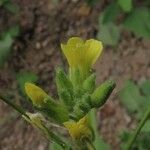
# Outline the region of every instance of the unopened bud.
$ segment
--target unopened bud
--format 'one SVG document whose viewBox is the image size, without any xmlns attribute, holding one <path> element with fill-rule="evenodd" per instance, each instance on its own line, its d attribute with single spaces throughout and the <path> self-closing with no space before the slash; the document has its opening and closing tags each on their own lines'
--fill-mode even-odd
<svg viewBox="0 0 150 150">
<path fill-rule="evenodd" d="M 115 87 L 115 85 L 114 81 L 107 81 L 105 82 L 98 87 L 94 92 L 91 97 L 91 102 L 93 107 L 99 108 L 100 107 L 104 104 L 105 104 L 105 103 Z"/>
</svg>

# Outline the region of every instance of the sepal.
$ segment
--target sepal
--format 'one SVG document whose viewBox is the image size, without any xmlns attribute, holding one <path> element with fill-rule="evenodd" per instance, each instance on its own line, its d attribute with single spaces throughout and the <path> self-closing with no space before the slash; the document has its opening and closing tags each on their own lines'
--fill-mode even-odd
<svg viewBox="0 0 150 150">
<path fill-rule="evenodd" d="M 36 107 L 34 108 L 42 113 L 51 120 L 57 123 L 61 124 L 69 119 L 69 115 L 67 110 L 65 106 L 64 105 L 53 100 L 52 98 L 48 97 L 44 99 L 45 105 L 42 106 L 44 107 Z"/>
<path fill-rule="evenodd" d="M 69 97 L 71 102 L 72 100 L 73 102 L 73 86 L 70 80 L 65 73 L 63 69 L 59 68 L 57 68 L 56 71 L 56 82 L 58 93 L 60 100 L 61 100 L 66 104 L 68 103 L 68 99 L 67 101 L 66 103 L 66 98 L 67 98 Z"/>
<path fill-rule="evenodd" d="M 92 74 L 88 77 L 87 76 L 87 80 L 86 78 L 85 81 L 83 83 L 83 88 L 84 92 L 93 93 L 93 92 L 95 88 L 95 81 L 96 77 L 94 73 Z"/>
<path fill-rule="evenodd" d="M 63 89 L 59 92 L 59 98 L 61 99 L 68 110 L 68 111 L 72 111 L 74 104 L 74 102 L 72 98 L 72 94 L 71 96 L 70 94 L 67 90 Z"/>
<path fill-rule="evenodd" d="M 59 68 L 57 68 L 56 71 L 56 83 L 58 87 L 58 89 L 65 88 L 72 91 L 73 90 L 73 86 L 71 82 L 65 73 L 63 69 Z"/>
<path fill-rule="evenodd" d="M 91 99 L 89 94 L 86 94 L 82 96 L 81 100 L 77 100 L 77 101 L 73 109 L 73 111 L 70 115 L 70 119 L 78 120 L 85 116 L 91 109 L 92 108 L 91 103 Z"/>
</svg>

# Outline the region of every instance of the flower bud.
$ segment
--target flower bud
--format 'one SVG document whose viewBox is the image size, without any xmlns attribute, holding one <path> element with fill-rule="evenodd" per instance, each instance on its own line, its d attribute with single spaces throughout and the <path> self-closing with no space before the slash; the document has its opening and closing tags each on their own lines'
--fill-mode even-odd
<svg viewBox="0 0 150 150">
<path fill-rule="evenodd" d="M 91 96 L 91 100 L 92 106 L 93 107 L 99 108 L 100 107 L 104 104 L 105 104 L 105 103 L 115 87 L 115 85 L 114 81 L 107 81 L 105 82 L 98 87 Z"/>
<path fill-rule="evenodd" d="M 31 100 L 33 104 L 34 105 L 40 107 L 43 105 L 44 105 L 44 100 L 47 96 L 48 98 L 48 94 L 43 90 L 39 87 L 31 83 L 27 83 L 29 82 L 25 83 L 25 89 L 26 93 Z"/>
</svg>

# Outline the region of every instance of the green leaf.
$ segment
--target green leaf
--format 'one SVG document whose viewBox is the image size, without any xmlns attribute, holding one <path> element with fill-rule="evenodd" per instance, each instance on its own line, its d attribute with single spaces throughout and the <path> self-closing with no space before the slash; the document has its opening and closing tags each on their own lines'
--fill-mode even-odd
<svg viewBox="0 0 150 150">
<path fill-rule="evenodd" d="M 150 148 L 150 141 L 149 143 L 150 139 L 150 132 L 144 132 L 140 134 L 135 142 L 134 141 L 133 149 L 142 150 L 149 150 Z"/>
<path fill-rule="evenodd" d="M 21 94 L 25 95 L 24 86 L 25 82 L 29 82 L 36 83 L 38 80 L 38 76 L 33 73 L 29 72 L 20 72 L 22 73 L 18 73 L 16 77 L 17 79 L 18 84 Z"/>
<path fill-rule="evenodd" d="M 114 3 L 112 3 L 106 7 L 103 13 L 103 18 L 102 23 L 105 24 L 109 23 L 114 21 L 119 13 L 120 13 L 120 9 L 118 5 L 117 4 L 113 2 Z"/>
<path fill-rule="evenodd" d="M 61 146 L 60 146 L 56 143 L 51 143 L 49 147 L 49 150 L 62 150 Z"/>
<path fill-rule="evenodd" d="M 123 22 L 125 28 L 133 32 L 136 36 L 146 38 L 150 38 L 150 12 L 148 8 L 137 8 L 135 9 L 125 18 L 124 23 Z"/>
<path fill-rule="evenodd" d="M 20 29 L 18 25 L 16 25 L 11 27 L 6 31 L 1 33 L 1 37 L 4 37 L 8 35 L 9 34 L 10 35 L 12 39 L 19 35 Z"/>
<path fill-rule="evenodd" d="M 140 86 L 142 93 L 147 96 L 150 96 L 150 80 L 147 80 L 143 82 Z"/>
<path fill-rule="evenodd" d="M 11 48 L 13 41 L 10 35 L 8 34 L 4 36 L 0 41 L 0 66 L 1 68 L 4 64 L 11 50 Z"/>
<path fill-rule="evenodd" d="M 94 143 L 96 150 L 102 149 L 103 150 L 110 150 L 110 146 L 104 142 L 100 136 L 97 136 Z"/>
<path fill-rule="evenodd" d="M 141 132 L 139 136 L 137 138 L 133 145 L 132 150 L 149 150 L 150 148 L 150 141 L 149 143 L 150 139 L 150 132 Z M 132 136 L 131 132 L 127 131 L 128 132 L 123 132 L 121 136 L 121 142 L 122 140 L 121 145 L 121 150 L 126 150 L 126 143 L 129 139 L 131 135 Z"/>
<path fill-rule="evenodd" d="M 1 36 L 0 41 L 0 67 L 2 67 L 7 59 L 8 56 L 11 51 L 11 47 L 13 43 L 13 38 L 17 36 L 19 33 L 19 28 L 18 26 L 14 26 L 10 28 L 5 32 L 1 33 L 0 38 Z"/>
<path fill-rule="evenodd" d="M 140 106 L 139 106 L 141 103 L 140 99 L 141 95 L 140 95 L 138 86 L 137 86 L 131 81 L 127 81 L 123 89 L 120 91 L 119 95 L 123 104 L 125 105 L 129 112 L 137 112 L 135 111 L 140 110 Z"/>
<path fill-rule="evenodd" d="M 5 3 L 6 2 L 9 0 L 0 0 L 0 6 L 3 6 Z"/>
<path fill-rule="evenodd" d="M 100 18 L 99 27 L 99 31 L 97 37 L 97 38 L 103 42 L 104 44 L 112 46 L 116 45 L 119 41 L 120 37 L 120 33 L 119 29 L 114 23 L 102 24 L 103 17 Z"/>
<path fill-rule="evenodd" d="M 148 120 L 142 128 L 141 132 L 150 132 L 150 120 Z"/>
<path fill-rule="evenodd" d="M 19 12 L 19 10 L 18 6 L 13 3 L 10 1 L 6 1 L 4 4 L 4 8 L 11 12 L 11 13 L 15 14 Z"/>
<path fill-rule="evenodd" d="M 20 29 L 18 25 L 11 27 L 8 31 L 8 33 L 12 36 L 10 37 L 15 37 L 19 35 Z"/>
<path fill-rule="evenodd" d="M 140 90 L 140 84 L 139 86 L 135 84 L 135 83 L 131 81 L 127 81 L 124 87 L 119 93 L 120 98 L 122 102 L 129 112 L 130 113 L 135 113 L 135 117 L 138 119 L 140 119 L 143 115 L 146 110 L 150 107 L 150 96 L 145 96 L 141 95 Z"/>
<path fill-rule="evenodd" d="M 132 0 L 118 0 L 118 3 L 119 5 L 122 9 L 123 10 L 126 12 L 130 12 L 131 11 L 133 7 L 132 4 Z"/>
</svg>

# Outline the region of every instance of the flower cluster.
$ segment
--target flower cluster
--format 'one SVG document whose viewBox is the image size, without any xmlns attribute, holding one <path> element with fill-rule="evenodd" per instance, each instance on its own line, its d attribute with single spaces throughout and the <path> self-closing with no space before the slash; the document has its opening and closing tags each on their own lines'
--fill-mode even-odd
<svg viewBox="0 0 150 150">
<path fill-rule="evenodd" d="M 63 125 L 67 128 L 72 138 L 76 139 L 80 139 L 84 137 L 89 138 L 92 134 L 87 122 L 87 117 L 85 117 L 92 108 L 98 108 L 102 106 L 105 102 L 113 89 L 115 84 L 111 81 L 107 81 L 97 88 L 95 86 L 95 74 L 90 71 L 93 65 L 96 61 L 100 55 L 103 47 L 101 42 L 96 40 L 92 39 L 85 41 L 78 37 L 73 37 L 68 40 L 67 44 L 61 44 L 62 50 L 69 64 L 69 71 L 67 75 L 62 68 L 58 68 L 56 71 L 56 83 L 59 97 L 59 101 L 55 100 L 40 88 L 32 83 L 25 83 L 25 89 L 27 94 L 31 100 L 36 109 L 39 111 L 45 116 L 49 118 L 56 123 Z"/>
<path fill-rule="evenodd" d="M 89 112 L 95 108 L 99 108 L 104 105 L 115 86 L 115 83 L 112 81 L 107 81 L 103 83 L 97 88 L 95 82 L 96 77 L 94 72 L 90 71 L 92 67 L 100 55 L 102 51 L 103 47 L 101 42 L 93 39 L 87 40 L 85 41 L 78 37 L 73 37 L 68 40 L 67 44 L 61 44 L 62 50 L 69 64 L 69 68 L 67 73 L 61 68 L 56 68 L 56 74 L 55 79 L 57 88 L 58 96 L 57 100 L 53 98 L 46 92 L 35 84 L 29 82 L 25 83 L 25 91 L 27 95 L 30 99 L 36 111 L 35 114 L 24 112 L 23 109 L 6 100 L 5 101 L 18 111 L 18 112 L 22 114 L 23 118 L 33 125 L 40 129 L 47 137 L 58 144 L 64 149 L 66 149 L 66 143 L 54 132 L 50 131 L 47 126 L 48 122 L 60 126 L 64 129 L 68 131 L 73 142 L 78 143 L 79 149 L 89 149 L 89 144 L 91 147 L 92 140 L 94 139 L 94 135 L 89 121 Z M 87 144 L 83 144 L 83 142 Z"/>
</svg>

